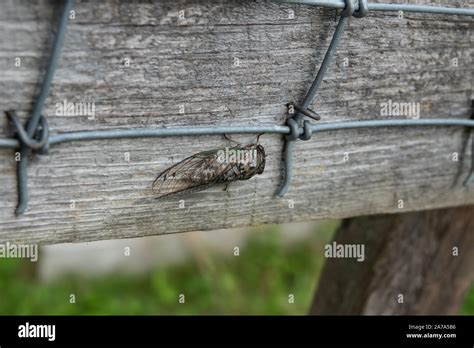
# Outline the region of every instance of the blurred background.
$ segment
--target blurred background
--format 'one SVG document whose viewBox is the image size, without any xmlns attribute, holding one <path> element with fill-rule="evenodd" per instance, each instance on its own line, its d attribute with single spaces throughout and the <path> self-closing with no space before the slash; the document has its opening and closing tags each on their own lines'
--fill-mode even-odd
<svg viewBox="0 0 474 348">
<path fill-rule="evenodd" d="M 270 225 L 248 229 L 234 229 L 205 232 L 197 232 L 132 239 L 56 245 L 41 247 L 38 262 L 33 263 L 28 260 L 0 259 L 0 314 L 96 315 L 133 314 L 139 315 L 172 314 L 279 314 L 302 315 L 308 312 L 324 262 L 324 246 L 331 241 L 333 234 L 339 224 L 338 220 L 280 225 Z M 474 314 L 474 287 L 471 287 L 462 309 L 461 314 Z"/>
</svg>

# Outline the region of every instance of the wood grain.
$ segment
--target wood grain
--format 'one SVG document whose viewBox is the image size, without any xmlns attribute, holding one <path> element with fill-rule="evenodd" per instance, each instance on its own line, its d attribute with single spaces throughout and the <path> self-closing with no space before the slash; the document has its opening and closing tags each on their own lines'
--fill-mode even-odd
<svg viewBox="0 0 474 348">
<path fill-rule="evenodd" d="M 335 235 L 334 241 L 337 245 L 362 244 L 365 248 L 365 261 L 360 263 L 353 259 L 333 258 L 327 260 L 311 310 L 311 314 L 322 315 L 449 315 L 458 314 L 474 278 L 474 211 L 474 206 L 461 207 L 402 214 L 382 215 L 345 219 Z"/>
<path fill-rule="evenodd" d="M 150 184 L 162 170 L 194 153 L 226 145 L 226 140 L 217 136 L 98 141 L 63 144 L 51 148 L 49 156 L 34 156 L 29 167 L 30 204 L 28 213 L 19 217 L 13 215 L 17 200 L 14 151 L 0 150 L 0 241 L 51 243 L 86 241 L 325 218 L 337 218 L 380 213 L 393 213 L 474 203 L 474 188 L 465 189 L 461 185 L 470 165 L 468 131 L 457 128 L 391 128 L 321 133 L 296 145 L 294 179 L 288 197 L 274 197 L 281 181 L 283 137 L 266 135 L 260 139 L 268 155 L 265 173 L 247 182 L 235 183 L 225 193 L 218 187 L 188 196 L 183 210 L 176 199 L 154 199 Z M 335 11 L 304 6 L 274 4 L 267 1 L 184 0 L 142 1 L 115 1 L 78 1 L 75 6 L 76 17 L 69 25 L 60 62 L 45 109 L 53 133 L 81 130 L 163 126 L 284 123 L 286 102 L 301 101 L 321 62 L 335 27 Z M 388 101 L 420 103 L 421 118 L 469 118 L 473 87 L 473 19 L 459 16 L 407 14 L 400 20 L 395 13 L 371 13 L 365 19 L 352 19 L 313 107 L 323 118 L 321 122 L 364 119 L 380 119 L 380 104 Z M 2 1 L 0 16 L 0 110 L 15 109 L 25 120 L 32 107 L 49 55 L 58 9 L 55 1 Z M 92 120 L 85 116 L 56 116 L 55 105 L 65 100 L 73 102 L 96 102 L 96 117 Z M 12 136 L 5 117 L 0 117 L 0 136 Z M 445 1 L 446 6 L 474 6 L 474 1 Z M 256 140 L 250 136 L 233 136 L 241 142 Z M 22 67 L 14 67 L 14 57 L 21 57 Z M 459 162 L 452 161 L 453 152 L 459 152 Z M 398 209 L 399 198 L 404 200 L 404 209 Z M 129 67 L 124 66 L 124 57 L 132 60 Z M 344 152 L 349 153 L 349 161 L 343 162 Z M 458 58 L 458 67 L 452 65 L 452 58 Z M 289 19 L 290 10 L 294 10 L 295 18 Z M 349 58 L 349 66 L 344 66 L 344 58 Z"/>
</svg>

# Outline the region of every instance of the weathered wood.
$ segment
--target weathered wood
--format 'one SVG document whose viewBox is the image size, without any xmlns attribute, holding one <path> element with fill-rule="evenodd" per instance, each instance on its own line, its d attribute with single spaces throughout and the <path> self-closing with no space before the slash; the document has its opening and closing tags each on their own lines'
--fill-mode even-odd
<svg viewBox="0 0 474 348">
<path fill-rule="evenodd" d="M 463 207 L 402 214 L 384 215 L 346 219 L 336 233 L 334 240 L 339 245 L 361 244 L 365 246 L 365 261 L 361 262 L 346 258 L 332 258 L 327 260 L 311 310 L 312 314 L 334 315 L 389 314 L 422 315 L 458 314 L 466 293 L 474 279 L 474 206 Z"/>
<path fill-rule="evenodd" d="M 467 133 L 464 129 L 440 128 L 395 129 L 391 128 L 320 133 L 310 141 L 297 143 L 295 154 L 295 176 L 288 196 L 283 199 L 274 196 L 281 180 L 282 136 L 264 136 L 260 139 L 268 154 L 266 170 L 262 176 L 230 186 L 226 193 L 220 186 L 188 197 L 183 210 L 176 199 L 154 200 L 150 187 L 156 175 L 165 168 L 195 152 L 225 146 L 226 142 L 218 136 L 101 141 L 67 144 L 52 147 L 49 156 L 37 156 L 31 162 L 29 170 L 30 203 L 28 212 L 19 218 L 13 215 L 17 200 L 14 151 L 0 150 L 0 241 L 54 243 L 128 237 L 269 223 L 417 210 L 474 203 L 474 188 L 464 189 L 461 184 L 470 166 Z M 52 132 L 154 126 L 260 123 L 284 123 L 286 102 L 301 101 L 321 62 L 335 27 L 335 11 L 304 6 L 282 5 L 259 1 L 187 0 L 164 0 L 147 2 L 108 1 L 75 3 L 76 16 L 67 30 L 65 45 L 44 114 L 48 117 Z M 450 117 L 469 118 L 472 93 L 473 20 L 467 17 L 406 14 L 400 20 L 395 13 L 372 13 L 365 19 L 352 19 L 313 108 L 327 121 L 383 118 L 379 104 L 389 102 L 419 102 L 423 118 Z M 0 13 L 0 110 L 16 109 L 25 119 L 31 109 L 48 58 L 57 7 L 55 1 L 21 1 L 3 1 Z M 73 102 L 96 102 L 96 117 L 55 115 L 55 105 L 65 100 Z M 5 118 L 0 117 L 1 136 L 12 135 Z M 446 6 L 473 5 L 473 1 L 445 1 Z M 14 57 L 22 58 L 22 67 L 14 67 Z M 453 152 L 459 152 L 459 162 L 452 161 Z M 233 136 L 243 142 L 255 137 Z M 404 200 L 404 209 L 397 208 L 399 199 Z M 124 66 L 124 58 L 132 59 L 129 67 Z M 458 58 L 458 67 L 452 65 L 453 58 Z M 289 19 L 290 10 L 294 10 L 295 18 Z M 344 66 L 344 58 L 349 58 L 349 67 Z M 347 151 L 350 160 L 343 161 Z"/>
</svg>

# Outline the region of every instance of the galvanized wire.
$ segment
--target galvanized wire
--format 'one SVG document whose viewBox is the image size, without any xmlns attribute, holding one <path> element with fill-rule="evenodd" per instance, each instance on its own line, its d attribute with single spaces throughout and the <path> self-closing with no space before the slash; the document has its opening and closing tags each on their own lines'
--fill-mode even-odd
<svg viewBox="0 0 474 348">
<path fill-rule="evenodd" d="M 65 36 L 66 29 L 69 19 L 69 13 L 73 5 L 73 0 L 65 0 L 52 50 L 51 56 L 38 98 L 36 102 L 31 116 L 26 128 L 26 132 L 30 139 L 34 137 L 40 120 L 45 101 L 49 93 L 49 91 L 54 75 L 59 59 Z M 20 149 L 20 160 L 17 167 L 18 187 L 18 191 L 19 203 L 16 210 L 16 214 L 23 214 L 27 208 L 28 200 L 28 188 L 27 184 L 28 178 L 28 158 L 30 150 L 26 143 L 22 143 Z M 48 151 L 44 147 L 43 152 Z"/>
<path fill-rule="evenodd" d="M 332 39 L 316 77 L 300 106 L 296 104 L 288 104 L 294 106 L 297 111 L 295 115 L 289 118 L 286 125 L 265 124 L 236 126 L 208 126 L 98 130 L 71 132 L 52 135 L 48 134 L 47 121 L 40 115 L 47 97 L 58 61 L 73 0 L 65 0 L 51 57 L 41 90 L 26 129 L 22 129 L 20 124 L 14 112 L 10 112 L 9 117 L 17 130 L 18 138 L 0 138 L 0 148 L 21 149 L 21 159 L 18 164 L 18 185 L 19 203 L 16 213 L 21 215 L 26 210 L 28 201 L 27 176 L 28 155 L 31 150 L 45 144 L 42 148 L 43 153 L 47 151 L 48 146 L 55 145 L 66 142 L 129 138 L 138 138 L 234 134 L 259 134 L 264 133 L 286 135 L 285 154 L 285 180 L 278 195 L 283 196 L 288 190 L 291 181 L 292 173 L 293 148 L 297 139 L 309 140 L 313 133 L 363 128 L 384 127 L 445 126 L 454 126 L 474 128 L 474 120 L 454 119 L 401 119 L 335 122 L 315 124 L 303 119 L 305 115 L 314 115 L 308 108 L 315 98 L 348 22 L 348 17 L 353 16 L 360 18 L 366 15 L 368 11 L 400 11 L 474 16 L 474 9 L 419 5 L 378 4 L 370 3 L 365 0 L 314 0 L 275 0 L 275 2 L 282 2 L 312 5 L 339 9 L 343 9 L 341 16 Z M 473 156 L 470 174 L 465 184 L 474 181 L 474 140 L 471 152 Z"/>
<path fill-rule="evenodd" d="M 474 9 L 468 8 L 459 8 L 453 7 L 413 4 L 402 4 L 380 3 L 371 3 L 367 2 L 368 11 L 399 11 L 421 13 L 441 14 L 452 15 L 463 15 L 474 16 Z M 337 9 L 344 9 L 346 6 L 346 0 L 273 0 L 273 2 L 280 3 L 286 3 L 308 5 Z M 359 9 L 359 1 L 354 2 L 356 12 Z"/>
<path fill-rule="evenodd" d="M 303 108 L 307 109 L 313 101 L 326 73 L 329 68 L 332 58 L 348 22 L 348 16 L 341 16 L 330 44 L 327 50 L 320 68 L 315 79 L 307 93 L 302 103 Z M 285 168 L 284 169 L 284 180 L 278 194 L 282 198 L 287 192 L 290 186 L 293 170 L 293 151 L 296 139 L 293 135 L 292 139 L 287 137 L 285 142 L 284 157 Z M 298 113 L 293 117 L 299 127 L 301 126 L 304 116 L 302 113 Z"/>
<path fill-rule="evenodd" d="M 48 143 L 52 146 L 67 142 L 139 138 L 156 138 L 180 136 L 195 136 L 212 135 L 235 134 L 276 134 L 287 135 L 291 134 L 291 128 L 287 126 L 268 124 L 262 124 L 251 126 L 246 125 L 238 126 L 221 126 L 150 128 L 116 129 L 88 131 L 67 132 L 48 136 Z M 407 119 L 352 121 L 332 122 L 317 124 L 309 124 L 312 133 L 353 129 L 366 128 L 403 127 L 411 127 L 422 126 L 427 127 L 452 126 L 474 128 L 474 120 L 462 119 L 441 118 L 439 119 Z M 0 138 L 0 148 L 9 149 L 17 149 L 21 144 L 19 140 L 14 138 Z M 297 129 L 298 135 L 303 135 L 305 131 L 304 126 Z"/>
<path fill-rule="evenodd" d="M 288 0 L 284 1 L 276 0 L 276 2 L 285 2 L 336 8 L 343 9 L 341 16 L 323 61 L 315 79 L 309 91 L 303 101 L 303 107 L 308 108 L 313 101 L 325 75 L 328 69 L 339 42 L 347 25 L 348 18 L 352 16 L 359 18 L 366 16 L 369 10 L 392 11 L 405 10 L 411 12 L 420 12 L 444 14 L 457 14 L 474 15 L 474 10 L 458 9 L 420 5 L 403 5 L 383 4 L 372 4 L 365 0 L 323 0 L 305 0 L 301 1 L 295 0 Z M 313 131 L 315 126 L 306 127 L 304 135 L 297 134 L 296 127 L 301 127 L 304 115 L 298 113 L 287 121 L 292 131 L 286 138 L 284 160 L 285 165 L 284 180 L 283 184 L 277 194 L 282 197 L 288 192 L 293 174 L 293 151 L 295 142 L 298 138 L 302 140 L 309 140 Z M 407 120 L 398 120 L 392 125 L 404 126 Z M 370 127 L 371 123 L 363 122 L 359 123 L 361 127 Z M 356 124 L 350 123 L 349 128 L 358 127 Z M 473 177 L 474 166 L 469 177 Z M 474 152 L 471 159 L 474 163 Z M 309 125 L 309 120 L 303 122 Z M 419 121 L 428 121 L 426 120 L 416 120 Z M 458 10 L 462 10 L 460 14 Z"/>
</svg>

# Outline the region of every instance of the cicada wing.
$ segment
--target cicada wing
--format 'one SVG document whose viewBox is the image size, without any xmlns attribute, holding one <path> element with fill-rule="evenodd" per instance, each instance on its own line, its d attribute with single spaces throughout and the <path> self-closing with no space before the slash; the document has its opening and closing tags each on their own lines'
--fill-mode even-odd
<svg viewBox="0 0 474 348">
<path fill-rule="evenodd" d="M 200 191 L 207 188 L 218 181 L 223 174 L 228 168 L 229 165 L 218 161 L 218 155 L 217 150 L 200 153 L 189 157 L 162 172 L 155 180 L 152 187 L 157 197 L 162 197 L 179 193 Z"/>
</svg>

